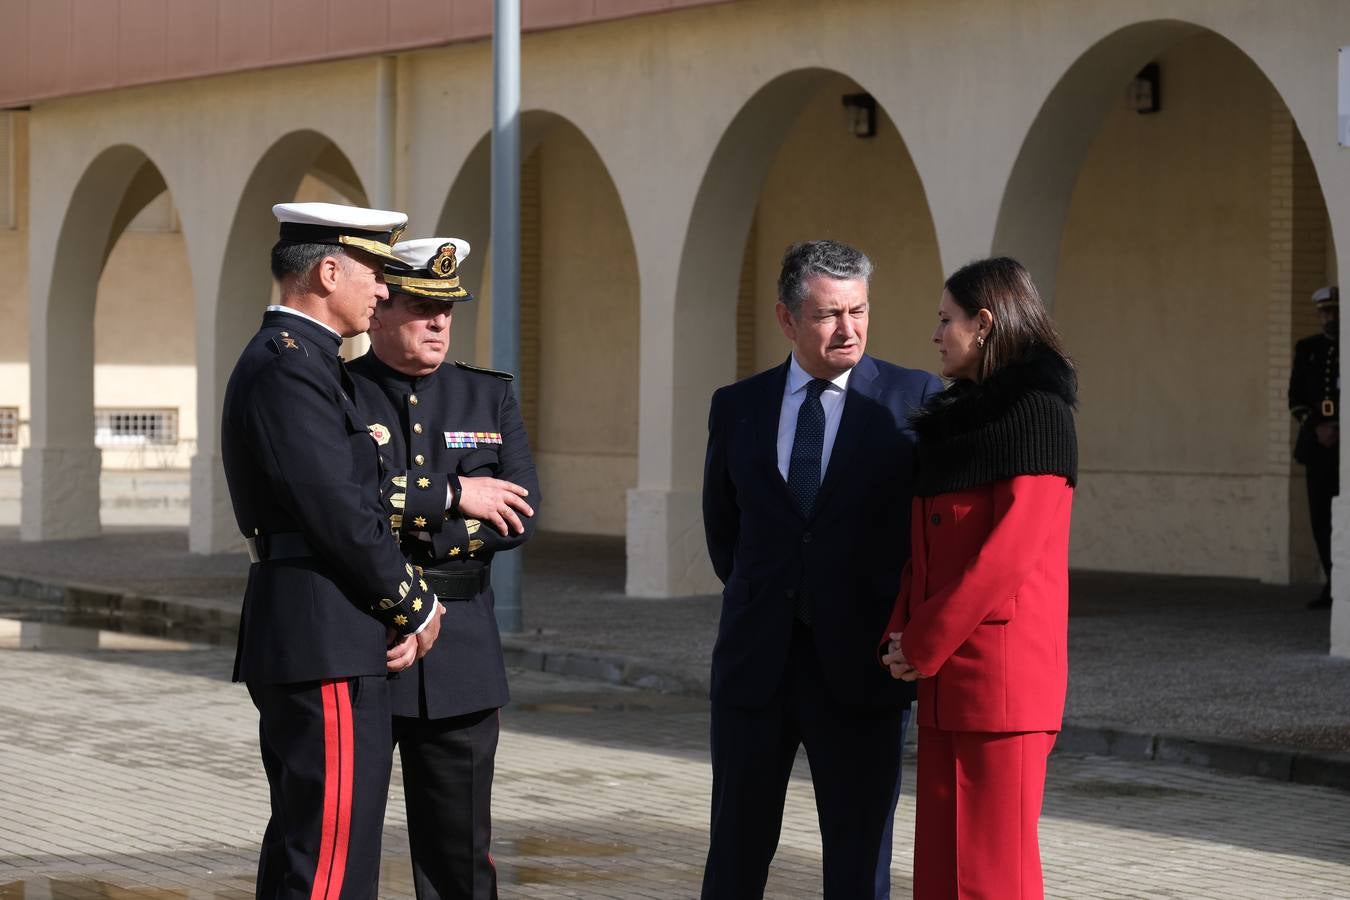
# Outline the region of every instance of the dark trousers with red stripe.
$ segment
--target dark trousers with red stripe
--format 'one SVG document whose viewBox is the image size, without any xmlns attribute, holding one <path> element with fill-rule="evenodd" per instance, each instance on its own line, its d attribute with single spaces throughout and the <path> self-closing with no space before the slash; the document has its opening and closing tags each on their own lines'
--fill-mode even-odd
<svg viewBox="0 0 1350 900">
<path fill-rule="evenodd" d="M 270 900 L 372 900 L 377 897 L 382 827 L 391 768 L 390 705 L 386 678 L 382 675 L 314 682 L 247 686 L 260 715 L 261 755 L 270 786 L 271 815 L 261 846 L 256 897 Z"/>
<path fill-rule="evenodd" d="M 436 719 L 394 716 L 393 729 L 402 764 L 415 893 L 418 900 L 497 900 L 497 874 L 490 855 L 491 825 L 491 799 L 495 755 L 499 738 L 499 711 L 491 709 L 463 715 Z"/>
</svg>

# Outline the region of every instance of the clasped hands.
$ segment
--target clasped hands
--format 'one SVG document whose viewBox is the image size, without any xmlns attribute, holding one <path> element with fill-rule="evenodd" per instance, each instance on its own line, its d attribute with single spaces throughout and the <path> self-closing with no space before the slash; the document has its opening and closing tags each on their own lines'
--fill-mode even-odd
<svg viewBox="0 0 1350 900">
<path fill-rule="evenodd" d="M 459 513 L 466 518 L 475 518 L 491 526 L 504 536 L 524 533 L 524 527 L 520 517 L 532 518 L 534 510 L 523 498 L 529 495 L 527 489 L 509 481 L 488 477 L 465 477 L 460 479 Z M 400 637 L 390 628 L 386 658 L 387 671 L 399 672 L 427 654 L 439 633 L 440 619 L 446 608 L 438 602 L 434 620 L 420 634 Z"/>
<path fill-rule="evenodd" d="M 901 632 L 892 632 L 889 636 L 888 651 L 881 659 L 882 664 L 888 666 L 892 677 L 901 681 L 911 682 L 931 676 L 919 672 L 904 656 L 900 642 Z"/>
<path fill-rule="evenodd" d="M 477 519 L 491 526 L 504 536 L 514 533 L 521 534 L 525 531 L 520 517 L 533 517 L 534 510 L 524 499 L 528 494 L 528 489 L 509 481 L 484 476 L 480 477 L 460 477 L 461 492 L 458 509 L 461 516 Z"/>
</svg>

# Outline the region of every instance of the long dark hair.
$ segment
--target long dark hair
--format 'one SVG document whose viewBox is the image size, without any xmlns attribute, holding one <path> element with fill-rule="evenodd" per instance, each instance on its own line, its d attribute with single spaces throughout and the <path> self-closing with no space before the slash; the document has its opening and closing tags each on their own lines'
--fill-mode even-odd
<svg viewBox="0 0 1350 900">
<path fill-rule="evenodd" d="M 983 347 L 980 369 L 981 381 L 1008 365 L 1022 361 L 1037 347 L 1056 355 L 1072 369 L 1072 364 L 1027 270 L 1015 260 L 1005 256 L 974 261 L 959 269 L 946 280 L 944 287 L 959 307 L 969 316 L 976 316 L 981 309 L 988 309 L 993 318 L 993 325 Z"/>
</svg>

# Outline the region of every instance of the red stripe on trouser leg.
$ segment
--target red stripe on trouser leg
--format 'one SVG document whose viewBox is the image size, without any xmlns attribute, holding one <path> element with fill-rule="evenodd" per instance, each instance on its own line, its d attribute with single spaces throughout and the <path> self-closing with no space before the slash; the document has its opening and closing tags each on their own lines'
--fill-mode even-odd
<svg viewBox="0 0 1350 900">
<path fill-rule="evenodd" d="M 353 764 L 350 696 L 347 681 L 328 681 L 321 685 L 324 721 L 324 796 L 321 838 L 317 867 L 311 893 L 311 900 L 340 897 L 350 833 L 350 816 Z"/>
<path fill-rule="evenodd" d="M 352 799 L 354 783 L 354 747 L 350 685 L 344 681 L 335 685 L 339 725 L 339 738 L 340 744 L 339 763 L 340 779 L 338 803 L 338 821 L 339 825 L 334 852 L 330 888 L 331 896 L 336 897 L 340 896 L 344 878 L 350 840 Z"/>
</svg>

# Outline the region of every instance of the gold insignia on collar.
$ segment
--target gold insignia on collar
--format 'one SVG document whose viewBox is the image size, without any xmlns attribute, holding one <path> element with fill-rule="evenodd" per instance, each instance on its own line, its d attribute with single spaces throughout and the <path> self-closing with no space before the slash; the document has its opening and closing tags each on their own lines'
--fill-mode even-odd
<svg viewBox="0 0 1350 900">
<path fill-rule="evenodd" d="M 394 600 L 387 598 L 385 598 L 380 600 L 379 607 L 380 609 L 385 610 L 392 608 L 395 604 Z"/>
<path fill-rule="evenodd" d="M 418 516 L 413 519 L 413 525 L 418 528 L 424 528 L 427 524 L 427 519 L 422 516 Z"/>
<path fill-rule="evenodd" d="M 298 349 L 298 345 L 295 339 L 290 337 L 283 337 L 283 344 L 286 349 Z"/>
<path fill-rule="evenodd" d="M 407 624 L 408 620 L 407 616 L 403 614 L 397 614 L 394 618 L 395 624 L 401 626 Z"/>
<path fill-rule="evenodd" d="M 465 519 L 466 534 L 473 535 L 480 529 L 481 525 L 480 520 L 474 519 Z"/>
<path fill-rule="evenodd" d="M 485 545 L 484 541 L 477 539 L 469 541 L 469 549 L 471 553 L 481 549 Z"/>
<path fill-rule="evenodd" d="M 447 556 L 454 557 L 460 555 L 461 549 L 458 545 L 450 549 Z"/>
<path fill-rule="evenodd" d="M 424 489 L 429 488 L 431 483 L 430 478 L 422 477 L 417 480 L 417 486 Z"/>
<path fill-rule="evenodd" d="M 418 582 L 422 591 L 428 591 L 429 589 L 427 582 L 423 579 Z M 420 608 L 418 604 L 421 601 L 415 601 L 414 608 L 416 610 Z"/>
<path fill-rule="evenodd" d="M 436 255 L 427 265 L 428 271 L 437 278 L 446 278 L 455 277 L 457 270 L 457 264 L 456 247 L 454 243 L 448 242 L 439 248 Z"/>
<path fill-rule="evenodd" d="M 412 604 L 412 608 L 414 612 L 420 612 L 423 605 L 423 600 L 419 597 L 414 600 Z"/>
</svg>

